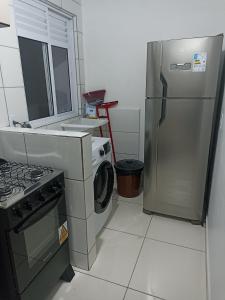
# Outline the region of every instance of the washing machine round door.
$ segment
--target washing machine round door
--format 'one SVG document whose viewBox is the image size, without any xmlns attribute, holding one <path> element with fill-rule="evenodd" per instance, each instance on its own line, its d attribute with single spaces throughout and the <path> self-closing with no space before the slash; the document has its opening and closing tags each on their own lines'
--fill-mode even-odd
<svg viewBox="0 0 225 300">
<path fill-rule="evenodd" d="M 95 212 L 98 213 L 102 213 L 107 207 L 110 202 L 111 197 L 112 195 L 114 183 L 114 173 L 112 165 L 109 161 L 105 161 L 100 164 L 100 165 L 97 170 L 94 180 L 94 192 Z"/>
</svg>

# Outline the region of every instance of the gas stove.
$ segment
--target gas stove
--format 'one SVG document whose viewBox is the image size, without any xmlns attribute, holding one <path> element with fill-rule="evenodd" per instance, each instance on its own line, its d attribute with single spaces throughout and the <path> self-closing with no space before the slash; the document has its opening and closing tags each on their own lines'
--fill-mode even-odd
<svg viewBox="0 0 225 300">
<path fill-rule="evenodd" d="M 48 167 L 19 163 L 0 159 L 0 264 L 1 268 L 0 277 L 0 299 L 15 300 L 26 300 L 30 299 L 37 300 L 46 298 L 50 291 L 51 286 L 48 282 L 55 283 L 61 278 L 68 281 L 72 280 L 74 273 L 70 264 L 68 237 L 68 231 L 66 211 L 65 188 L 64 175 L 63 171 L 53 169 Z"/>
<path fill-rule="evenodd" d="M 0 208 L 6 208 L 10 206 L 24 197 L 24 195 L 32 191 L 36 188 L 40 186 L 53 177 L 57 176 L 57 171 L 48 167 L 38 166 L 36 165 L 19 163 L 11 161 L 0 160 Z"/>
</svg>

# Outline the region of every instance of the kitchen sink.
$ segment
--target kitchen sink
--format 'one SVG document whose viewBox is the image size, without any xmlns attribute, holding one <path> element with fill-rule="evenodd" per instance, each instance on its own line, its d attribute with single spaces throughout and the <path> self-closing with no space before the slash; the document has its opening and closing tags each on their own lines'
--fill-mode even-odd
<svg viewBox="0 0 225 300">
<path fill-rule="evenodd" d="M 104 118 L 100 119 L 99 119 L 79 118 L 74 120 L 73 120 L 68 123 L 62 123 L 61 125 L 62 129 L 68 131 L 86 131 L 94 129 L 104 125 L 108 123 L 108 120 Z"/>
</svg>

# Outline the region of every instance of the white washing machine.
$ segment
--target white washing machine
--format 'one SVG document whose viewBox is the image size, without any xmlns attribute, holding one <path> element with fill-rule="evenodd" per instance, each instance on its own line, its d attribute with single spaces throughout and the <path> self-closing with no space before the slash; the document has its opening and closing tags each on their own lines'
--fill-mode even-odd
<svg viewBox="0 0 225 300">
<path fill-rule="evenodd" d="M 112 155 L 110 139 L 106 138 L 92 137 L 92 158 L 93 174 L 94 196 L 94 203 L 96 222 L 96 234 L 98 234 L 104 226 L 107 221 L 112 210 L 112 196 L 114 184 L 114 172 L 112 164 Z"/>
</svg>

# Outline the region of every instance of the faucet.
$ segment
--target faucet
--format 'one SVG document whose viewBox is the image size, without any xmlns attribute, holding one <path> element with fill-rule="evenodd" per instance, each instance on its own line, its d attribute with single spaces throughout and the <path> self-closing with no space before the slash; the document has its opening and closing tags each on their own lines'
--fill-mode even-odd
<svg viewBox="0 0 225 300">
<path fill-rule="evenodd" d="M 22 129 L 23 128 L 32 128 L 29 122 L 21 122 L 23 123 L 13 120 L 13 124 L 15 128 L 17 126 L 15 125 L 20 125 Z"/>
</svg>

